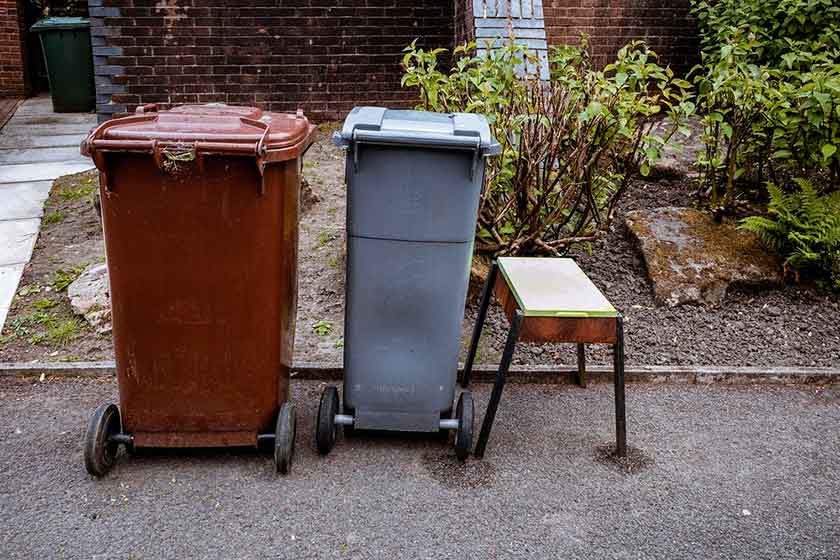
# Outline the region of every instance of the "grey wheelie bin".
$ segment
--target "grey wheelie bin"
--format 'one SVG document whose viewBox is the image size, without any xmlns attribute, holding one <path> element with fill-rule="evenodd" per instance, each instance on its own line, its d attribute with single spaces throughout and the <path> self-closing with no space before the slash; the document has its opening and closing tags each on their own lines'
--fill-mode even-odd
<svg viewBox="0 0 840 560">
<path fill-rule="evenodd" d="M 354 430 L 426 432 L 456 430 L 455 445 L 458 458 L 466 458 L 472 445 L 473 407 L 470 392 L 462 392 L 453 413 L 460 338 L 480 195 L 485 171 L 485 157 L 499 152 L 484 116 L 472 114 L 445 114 L 358 106 L 349 115 L 333 140 L 347 150 L 346 165 L 347 203 L 347 262 L 346 279 L 343 404 L 335 387 L 327 387 L 322 394 L 317 420 L 316 439 L 318 450 L 324 455 L 334 447 L 337 425 Z"/>
</svg>

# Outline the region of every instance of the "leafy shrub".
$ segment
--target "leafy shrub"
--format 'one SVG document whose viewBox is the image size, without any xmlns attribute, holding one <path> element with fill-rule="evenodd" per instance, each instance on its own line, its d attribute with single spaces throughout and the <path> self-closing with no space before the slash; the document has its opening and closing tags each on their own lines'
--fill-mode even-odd
<svg viewBox="0 0 840 560">
<path fill-rule="evenodd" d="M 731 205 L 735 197 L 735 182 L 744 177 L 752 185 L 763 185 L 766 173 L 777 184 L 794 188 L 784 177 L 824 175 L 828 185 L 837 186 L 840 179 L 840 9 L 834 0 L 719 0 L 696 2 L 694 9 L 701 26 L 702 62 L 693 72 L 698 88 L 698 108 L 704 115 L 706 150 L 699 162 L 702 182 L 714 205 Z"/>
<path fill-rule="evenodd" d="M 833 0 L 704 0 L 694 3 L 693 10 L 699 19 L 701 31 L 701 45 L 704 52 L 712 58 L 721 46 L 731 42 L 732 37 L 737 33 L 753 37 L 758 47 L 751 53 L 750 62 L 754 64 L 781 68 L 783 61 L 796 61 L 795 53 L 802 52 L 818 53 L 826 47 L 835 48 L 840 44 L 840 6 Z M 797 66 L 799 70 L 806 70 L 809 66 L 807 59 L 798 61 Z"/>
<path fill-rule="evenodd" d="M 836 290 L 840 290 L 840 191 L 822 195 L 808 180 L 796 179 L 798 190 L 788 194 L 772 183 L 767 185 L 770 201 L 768 208 L 769 216 L 754 216 L 743 219 L 740 227 L 755 232 L 768 245 L 785 258 L 785 269 L 797 272 L 804 271 L 817 274 L 822 283 Z"/>
<path fill-rule="evenodd" d="M 473 112 L 485 114 L 502 149 L 500 156 L 488 159 L 486 179 L 479 208 L 477 251 L 495 254 L 562 254 L 574 243 L 593 241 L 608 229 L 617 202 L 637 173 L 647 174 L 660 155 L 660 150 L 694 107 L 687 92 L 690 83 L 675 79 L 671 71 L 656 64 L 656 55 L 640 42 L 633 42 L 620 51 L 616 62 L 597 72 L 590 65 L 586 49 L 567 46 L 553 50 L 551 57 L 551 81 L 545 82 L 524 73 L 530 55 L 525 48 L 514 43 L 479 54 L 474 43 L 456 47 L 454 65 L 445 72 L 439 66 L 440 49 L 425 51 L 412 43 L 404 52 L 402 85 L 419 89 L 421 103 L 419 109 L 443 112 Z M 663 137 L 652 133 L 654 116 L 666 112 L 672 120 Z"/>
</svg>

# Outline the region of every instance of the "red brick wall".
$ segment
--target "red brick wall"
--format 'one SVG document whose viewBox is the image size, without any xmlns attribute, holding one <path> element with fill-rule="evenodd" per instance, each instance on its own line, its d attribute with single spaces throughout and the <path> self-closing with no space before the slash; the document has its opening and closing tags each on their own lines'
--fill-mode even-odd
<svg viewBox="0 0 840 560">
<path fill-rule="evenodd" d="M 22 97 L 25 93 L 25 71 L 23 40 L 20 33 L 23 26 L 23 11 L 22 0 L 0 0 L 0 97 Z"/>
<path fill-rule="evenodd" d="M 546 31 L 550 44 L 577 44 L 581 33 L 589 34 L 594 61 L 601 65 L 611 62 L 621 46 L 634 39 L 644 39 L 659 56 L 661 63 L 670 64 L 676 72 L 687 72 L 699 59 L 696 20 L 689 14 L 690 0 L 544 0 L 544 10 Z"/>
<path fill-rule="evenodd" d="M 402 48 L 417 37 L 422 45 L 452 47 L 454 35 L 453 0 L 288 0 L 259 3 L 247 0 L 89 0 L 97 87 L 97 105 L 100 118 L 132 110 L 139 104 L 152 103 L 169 104 L 217 102 L 258 106 L 267 110 L 288 111 L 302 107 L 309 116 L 319 120 L 340 118 L 356 104 L 403 106 L 414 104 L 414 95 L 400 87 Z"/>
</svg>

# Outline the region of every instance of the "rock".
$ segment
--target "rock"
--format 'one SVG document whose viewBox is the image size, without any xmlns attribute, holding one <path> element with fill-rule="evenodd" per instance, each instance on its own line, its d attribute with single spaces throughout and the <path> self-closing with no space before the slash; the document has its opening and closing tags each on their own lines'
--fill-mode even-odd
<svg viewBox="0 0 840 560">
<path fill-rule="evenodd" d="M 306 178 L 302 176 L 301 180 L 300 199 L 300 213 L 307 213 L 311 208 L 321 200 L 319 196 L 314 192 L 310 184 Z"/>
<path fill-rule="evenodd" d="M 658 305 L 674 306 L 686 303 L 717 304 L 721 302 L 730 286 L 757 287 L 776 287 L 783 284 L 781 260 L 765 247 L 754 234 L 738 229 L 731 223 L 716 224 L 708 214 L 690 208 L 667 207 L 628 212 L 625 217 L 627 227 L 635 239 L 642 254 Z"/>
<path fill-rule="evenodd" d="M 766 308 L 766 312 L 771 316 L 780 316 L 782 312 L 780 308 L 776 306 L 771 305 Z"/>
<path fill-rule="evenodd" d="M 111 312 L 109 282 L 107 270 L 107 265 L 103 263 L 89 266 L 74 282 L 69 285 L 67 291 L 71 306 L 74 312 L 83 316 L 88 323 L 100 334 L 105 334 L 111 331 Z"/>
<path fill-rule="evenodd" d="M 678 131 L 674 133 L 669 141 L 669 144 L 662 149 L 661 159 L 652 167 L 650 175 L 651 178 L 679 178 L 692 177 L 697 174 L 696 162 L 698 154 L 706 148 L 703 139 L 704 126 L 698 118 L 691 118 L 685 124 L 689 136 L 687 136 Z M 652 130 L 652 134 L 663 135 L 670 130 L 667 119 L 656 124 Z"/>
</svg>

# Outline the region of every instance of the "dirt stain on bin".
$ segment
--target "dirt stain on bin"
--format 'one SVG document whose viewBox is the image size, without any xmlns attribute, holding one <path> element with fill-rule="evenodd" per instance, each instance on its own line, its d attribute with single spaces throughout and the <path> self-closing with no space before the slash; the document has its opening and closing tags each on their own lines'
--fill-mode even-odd
<svg viewBox="0 0 840 560">
<path fill-rule="evenodd" d="M 442 454 L 436 453 L 425 453 L 422 457 L 422 463 L 437 482 L 446 487 L 456 489 L 468 489 L 484 487 L 491 485 L 495 482 L 496 475 L 494 466 L 489 462 L 470 459 L 463 462 L 459 460 L 451 452 Z"/>
</svg>

